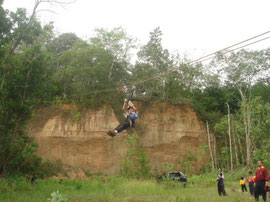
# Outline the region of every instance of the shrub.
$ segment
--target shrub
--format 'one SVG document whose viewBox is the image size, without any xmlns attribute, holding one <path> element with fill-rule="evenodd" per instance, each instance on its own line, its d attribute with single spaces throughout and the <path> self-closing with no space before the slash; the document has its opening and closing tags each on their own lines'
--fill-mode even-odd
<svg viewBox="0 0 270 202">
<path fill-rule="evenodd" d="M 63 165 L 61 161 L 62 160 L 59 160 L 53 163 L 47 160 L 41 163 L 37 172 L 38 176 L 41 178 L 51 177 L 64 172 Z"/>
<path fill-rule="evenodd" d="M 128 136 L 126 142 L 129 148 L 124 157 L 122 160 L 120 168 L 120 174 L 125 177 L 133 177 L 137 178 L 142 179 L 150 177 L 150 171 L 151 169 L 149 165 L 150 162 L 138 139 L 138 135 L 134 133 L 134 134 Z"/>
</svg>

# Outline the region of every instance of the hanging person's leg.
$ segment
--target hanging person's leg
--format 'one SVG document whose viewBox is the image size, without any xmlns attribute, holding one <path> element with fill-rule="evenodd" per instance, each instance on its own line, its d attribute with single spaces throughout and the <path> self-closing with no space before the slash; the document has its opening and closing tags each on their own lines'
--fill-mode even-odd
<svg viewBox="0 0 270 202">
<path fill-rule="evenodd" d="M 130 121 L 126 119 L 123 123 L 119 124 L 115 129 L 115 133 L 119 133 L 128 128 L 129 126 L 130 128 Z"/>
<path fill-rule="evenodd" d="M 108 131 L 108 133 L 106 133 L 112 137 L 114 137 L 116 134 L 121 132 L 129 127 L 130 127 L 130 121 L 126 119 L 123 123 L 120 124 L 113 130 Z"/>
</svg>

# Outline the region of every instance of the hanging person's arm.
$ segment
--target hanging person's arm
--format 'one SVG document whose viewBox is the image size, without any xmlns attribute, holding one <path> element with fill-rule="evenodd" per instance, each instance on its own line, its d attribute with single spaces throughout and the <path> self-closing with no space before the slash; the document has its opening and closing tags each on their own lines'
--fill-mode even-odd
<svg viewBox="0 0 270 202">
<path fill-rule="evenodd" d="M 128 106 L 131 107 L 136 111 L 136 108 L 134 104 L 129 100 L 128 102 Z"/>
<path fill-rule="evenodd" d="M 133 108 L 136 113 L 137 113 L 137 110 L 134 104 L 133 107 Z"/>
<path fill-rule="evenodd" d="M 125 114 L 128 113 L 128 100 L 126 99 L 124 99 L 124 102 L 122 108 Z"/>
</svg>

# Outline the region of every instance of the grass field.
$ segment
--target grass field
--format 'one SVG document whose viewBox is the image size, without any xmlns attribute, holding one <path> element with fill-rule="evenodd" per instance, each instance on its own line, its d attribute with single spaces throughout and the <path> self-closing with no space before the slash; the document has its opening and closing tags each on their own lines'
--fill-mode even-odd
<svg viewBox="0 0 270 202">
<path fill-rule="evenodd" d="M 173 202 L 177 201 L 196 202 L 223 202 L 238 201 L 236 202 L 255 201 L 248 193 L 241 193 L 238 176 L 230 176 L 225 183 L 225 188 L 228 196 L 224 197 L 218 197 L 215 179 L 215 173 L 207 175 L 197 175 L 189 178 L 189 183 L 185 189 L 182 184 L 166 181 L 159 184 L 153 179 L 149 180 L 144 180 L 128 179 L 115 176 L 97 176 L 84 180 L 76 180 L 64 179 L 60 185 L 58 179 L 37 180 L 33 185 L 23 178 L 15 180 L 0 180 L 0 201 L 7 202 L 12 201 L 17 202 L 29 202 L 50 201 L 47 199 L 51 198 L 51 193 L 55 192 L 58 190 L 61 195 L 65 195 L 68 200 L 66 201 L 98 201 L 102 202 L 127 201 L 131 202 L 144 201 L 166 202 L 169 201 Z"/>
</svg>

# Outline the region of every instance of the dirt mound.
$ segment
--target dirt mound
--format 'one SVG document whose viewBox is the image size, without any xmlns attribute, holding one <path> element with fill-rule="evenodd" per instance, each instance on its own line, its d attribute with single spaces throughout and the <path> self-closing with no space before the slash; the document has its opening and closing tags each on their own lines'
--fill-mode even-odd
<svg viewBox="0 0 270 202">
<path fill-rule="evenodd" d="M 76 167 L 78 168 L 69 168 L 65 170 L 66 174 L 67 174 L 68 178 L 73 179 L 85 179 L 87 177 L 85 173 L 82 168 Z"/>
</svg>

